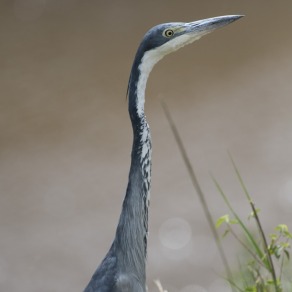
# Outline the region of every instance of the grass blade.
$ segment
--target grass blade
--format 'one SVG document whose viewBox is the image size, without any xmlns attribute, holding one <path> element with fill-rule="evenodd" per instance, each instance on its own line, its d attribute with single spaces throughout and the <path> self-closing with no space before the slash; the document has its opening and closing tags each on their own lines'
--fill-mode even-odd
<svg viewBox="0 0 292 292">
<path fill-rule="evenodd" d="M 249 202 L 252 210 L 254 214 L 254 216 L 260 235 L 262 239 L 264 249 L 267 260 L 267 266 L 269 266 L 268 270 L 269 270 L 273 278 L 274 285 L 275 287 L 275 291 L 280 291 L 280 289 L 277 283 L 277 279 L 275 270 L 271 254 L 270 254 L 266 237 L 264 232 L 256 210 L 255 205 L 245 185 L 238 169 L 230 153 L 229 154 L 231 161 L 234 169 L 241 186 Z"/>
<path fill-rule="evenodd" d="M 177 144 L 188 172 L 194 188 L 197 193 L 201 203 L 212 233 L 215 240 L 218 251 L 222 261 L 225 268 L 226 273 L 231 282 L 233 282 L 232 278 L 232 274 L 226 257 L 220 240 L 219 236 L 215 227 L 213 219 L 209 209 L 203 192 L 199 184 L 191 164 L 180 136 L 176 127 L 166 104 L 162 99 L 161 101 L 161 105 Z M 232 290 L 235 291 L 233 286 L 231 286 Z"/>
<path fill-rule="evenodd" d="M 270 266 L 264 254 L 259 246 L 255 240 L 253 236 L 240 218 L 235 211 L 231 205 L 229 201 L 218 182 L 217 181 L 214 177 L 212 177 L 213 181 L 227 206 L 228 207 L 232 214 L 238 222 L 238 223 L 244 232 L 245 235 L 247 239 L 253 247 L 257 255 L 263 262 L 267 270 L 270 271 Z"/>
</svg>

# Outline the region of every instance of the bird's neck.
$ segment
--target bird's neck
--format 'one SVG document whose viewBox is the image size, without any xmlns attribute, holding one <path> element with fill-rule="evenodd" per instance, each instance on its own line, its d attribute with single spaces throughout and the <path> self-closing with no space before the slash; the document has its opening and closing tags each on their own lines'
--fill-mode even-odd
<svg viewBox="0 0 292 292">
<path fill-rule="evenodd" d="M 147 79 L 150 71 L 143 72 L 134 62 L 129 83 L 128 97 L 129 99 L 129 112 L 132 124 L 133 132 L 133 141 L 131 157 L 131 165 L 129 174 L 129 178 L 126 195 L 123 204 L 122 212 L 117 230 L 116 243 L 121 251 L 118 257 L 126 272 L 134 273 L 140 280 L 145 282 L 145 265 L 147 250 L 148 220 L 148 212 L 151 176 L 151 140 L 150 131 L 144 113 L 144 98 Z"/>
<path fill-rule="evenodd" d="M 129 112 L 133 127 L 134 127 L 135 121 L 133 122 L 136 118 L 140 118 L 144 116 L 144 110 L 145 96 L 146 86 L 150 72 L 151 72 L 154 66 L 163 56 L 155 51 L 156 50 L 151 50 L 146 52 L 141 55 L 140 48 L 139 48 L 135 59 L 132 68 L 129 83 L 128 89 L 129 105 Z"/>
</svg>

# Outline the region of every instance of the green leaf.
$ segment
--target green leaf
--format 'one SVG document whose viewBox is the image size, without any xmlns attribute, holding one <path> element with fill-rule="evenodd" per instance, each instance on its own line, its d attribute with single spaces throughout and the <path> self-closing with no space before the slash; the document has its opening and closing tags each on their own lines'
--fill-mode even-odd
<svg viewBox="0 0 292 292">
<path fill-rule="evenodd" d="M 269 237 L 270 237 L 272 241 L 276 241 L 278 238 L 279 237 L 275 234 L 270 234 Z"/>
<path fill-rule="evenodd" d="M 288 232 L 289 234 L 288 227 L 286 224 L 279 224 L 275 229 L 282 233 L 287 233 Z"/>
<path fill-rule="evenodd" d="M 224 201 L 231 212 L 232 214 L 238 222 L 239 226 L 242 228 L 244 235 L 249 242 L 252 246 L 259 258 L 263 259 L 263 263 L 268 270 L 270 270 L 270 265 L 264 253 L 254 237 L 247 227 L 240 218 L 235 211 L 231 205 L 227 197 L 223 191 L 220 185 L 214 177 L 212 177 L 214 183 L 217 189 L 221 195 Z"/>
<path fill-rule="evenodd" d="M 231 224 L 236 225 L 234 224 L 239 224 L 238 220 L 236 219 L 232 219 L 228 222 Z"/>
<path fill-rule="evenodd" d="M 283 247 L 282 247 L 279 245 L 278 244 L 275 248 L 274 253 L 277 259 L 279 259 L 281 256 L 281 252 L 282 254 Z"/>
<path fill-rule="evenodd" d="M 282 242 L 280 243 L 281 247 L 283 247 L 285 249 L 290 248 L 290 243 L 288 242 Z"/>
<path fill-rule="evenodd" d="M 230 218 L 228 214 L 227 214 L 223 216 L 222 216 L 217 220 L 216 224 L 216 228 L 218 228 L 224 223 L 229 224 L 230 222 Z"/>
</svg>

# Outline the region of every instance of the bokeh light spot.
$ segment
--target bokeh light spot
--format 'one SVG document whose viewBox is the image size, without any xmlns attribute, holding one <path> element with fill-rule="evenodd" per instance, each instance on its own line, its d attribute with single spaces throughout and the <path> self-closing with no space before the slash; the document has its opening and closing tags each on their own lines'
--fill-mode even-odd
<svg viewBox="0 0 292 292">
<path fill-rule="evenodd" d="M 165 247 L 174 250 L 182 249 L 183 248 L 190 242 L 192 235 L 192 233 L 190 225 L 187 221 L 181 218 L 173 218 L 166 220 L 161 226 L 159 232 L 159 236 L 161 244 Z"/>
</svg>

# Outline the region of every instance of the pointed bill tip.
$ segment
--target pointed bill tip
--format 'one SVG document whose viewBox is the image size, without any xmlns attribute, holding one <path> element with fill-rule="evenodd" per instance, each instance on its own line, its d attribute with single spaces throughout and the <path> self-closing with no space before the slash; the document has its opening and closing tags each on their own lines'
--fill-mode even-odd
<svg viewBox="0 0 292 292">
<path fill-rule="evenodd" d="M 185 31 L 192 34 L 198 34 L 203 35 L 208 33 L 218 28 L 222 27 L 231 23 L 245 16 L 243 15 L 224 15 L 226 16 L 221 16 L 204 19 L 188 23 L 187 25 L 189 30 Z"/>
<path fill-rule="evenodd" d="M 216 23 L 218 20 L 219 27 L 221 22 L 222 26 L 223 25 L 231 23 L 238 20 L 246 15 L 225 15 L 227 16 L 223 16 L 215 17 L 214 19 Z"/>
<path fill-rule="evenodd" d="M 235 21 L 245 16 L 246 15 L 229 15 L 230 18 L 234 20 L 232 21 Z"/>
</svg>

